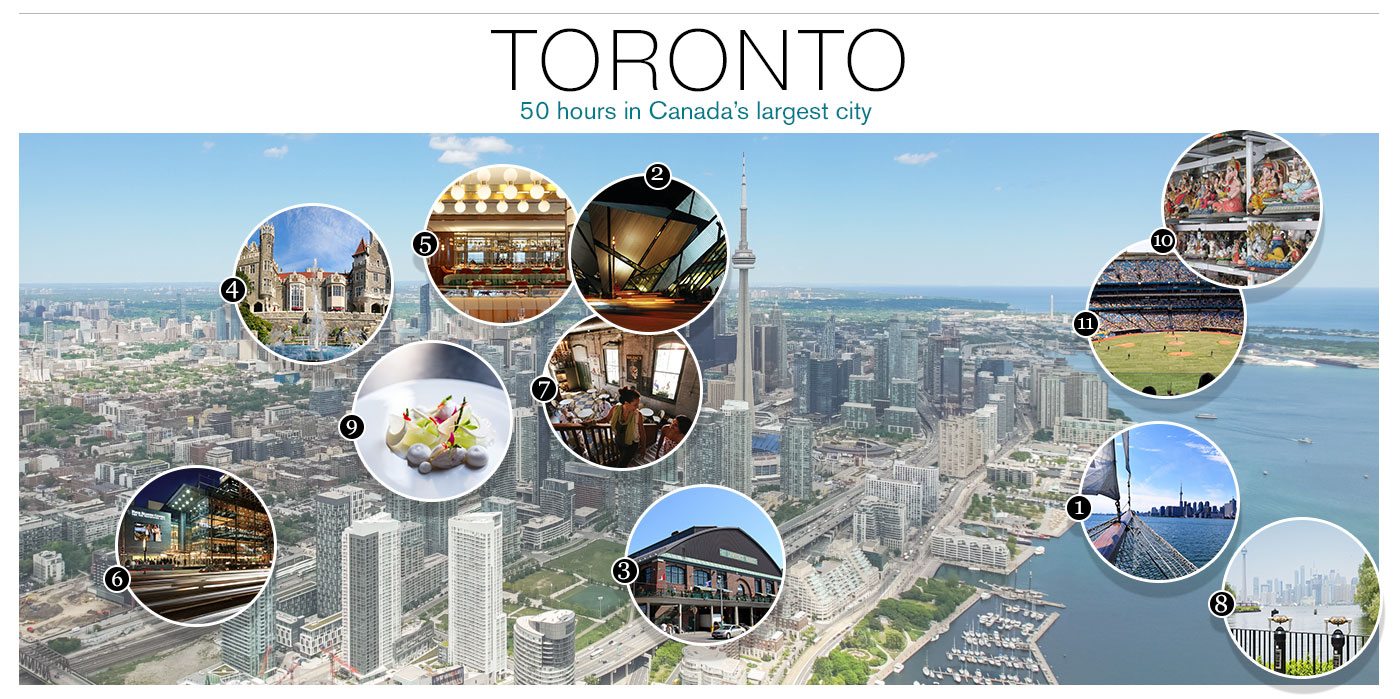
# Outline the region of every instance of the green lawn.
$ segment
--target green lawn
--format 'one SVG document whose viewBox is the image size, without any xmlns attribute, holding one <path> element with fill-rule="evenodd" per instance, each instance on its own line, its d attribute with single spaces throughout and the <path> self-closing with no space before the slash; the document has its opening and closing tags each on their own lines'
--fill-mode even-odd
<svg viewBox="0 0 1400 699">
<path fill-rule="evenodd" d="M 1151 386 L 1158 395 L 1181 395 L 1198 389 L 1202 375 L 1208 373 L 1218 378 L 1230 365 L 1239 347 L 1241 336 L 1210 332 L 1183 332 L 1179 333 L 1152 333 L 1121 335 L 1096 341 L 1093 345 L 1095 353 L 1106 369 L 1121 382 L 1139 391 Z"/>
<path fill-rule="evenodd" d="M 622 544 L 606 540 L 594 540 L 582 548 L 553 560 L 546 565 L 551 568 L 571 572 L 596 582 L 613 584 L 610 570 L 613 562 L 624 555 Z"/>
<path fill-rule="evenodd" d="M 630 601 L 625 589 L 615 584 L 607 585 L 589 583 L 578 587 L 555 599 L 556 604 L 562 608 L 573 610 L 576 614 L 596 619 L 600 617 L 600 604 L 598 597 L 603 597 L 601 604 L 601 616 L 607 616 L 623 604 Z"/>
<path fill-rule="evenodd" d="M 550 596 L 574 583 L 575 579 L 569 575 L 551 570 L 539 570 L 518 580 L 505 582 L 503 586 L 506 591 L 518 593 L 526 598 L 535 599 L 542 599 Z"/>
</svg>

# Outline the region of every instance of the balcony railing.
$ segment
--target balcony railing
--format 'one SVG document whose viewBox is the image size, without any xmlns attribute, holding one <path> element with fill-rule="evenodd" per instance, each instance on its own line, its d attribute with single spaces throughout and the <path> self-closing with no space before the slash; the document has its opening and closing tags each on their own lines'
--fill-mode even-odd
<svg viewBox="0 0 1400 699">
<path fill-rule="evenodd" d="M 667 584 L 657 585 L 638 583 L 634 585 L 634 594 L 638 597 L 663 597 L 676 599 L 712 601 L 716 603 L 723 602 L 762 603 L 773 604 L 776 595 L 761 594 L 751 595 L 725 591 L 721 597 L 720 591 L 697 588 L 691 588 L 687 589 Z"/>
</svg>

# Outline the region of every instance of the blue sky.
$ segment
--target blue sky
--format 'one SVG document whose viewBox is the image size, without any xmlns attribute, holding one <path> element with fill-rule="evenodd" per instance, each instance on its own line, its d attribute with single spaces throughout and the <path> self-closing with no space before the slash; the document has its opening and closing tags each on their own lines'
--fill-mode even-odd
<svg viewBox="0 0 1400 699">
<path fill-rule="evenodd" d="M 1250 579 L 1257 577 L 1262 581 L 1281 578 L 1288 584 L 1292 584 L 1299 566 L 1305 566 L 1309 575 L 1313 572 L 1326 573 L 1331 570 L 1336 570 L 1347 578 L 1354 577 L 1364 556 L 1363 550 L 1352 538 L 1334 525 L 1314 520 L 1293 520 L 1270 526 L 1259 531 L 1241 547 L 1248 550 L 1248 575 Z M 1231 561 L 1226 580 L 1238 586 L 1242 575 L 1241 561 L 1237 551 Z"/>
<path fill-rule="evenodd" d="M 479 135 L 122 135 L 27 135 L 20 137 L 20 282 L 196 281 L 222 279 L 248 231 L 272 212 L 293 204 L 315 202 L 337 205 L 358 214 L 383 238 L 402 280 L 423 279 L 421 267 L 408 252 L 412 234 L 423 227 L 432 198 L 455 177 L 477 166 L 508 162 L 536 169 L 562 186 L 578 207 L 603 186 L 660 159 L 714 201 L 730 230 L 737 231 L 739 153 L 748 153 L 751 244 L 758 257 L 754 284 L 1044 286 L 1089 284 L 1110 256 L 1160 225 L 1160 195 L 1169 166 L 1202 134 L 1102 135 L 715 135 L 711 134 Z M 1374 134 L 1285 135 L 1309 158 L 1320 177 L 1327 211 L 1323 240 L 1297 276 L 1300 287 L 1378 285 L 1378 139 Z M 103 264 L 73 265 L 74 249 Z"/>
<path fill-rule="evenodd" d="M 372 233 L 352 216 L 333 208 L 322 206 L 300 206 L 277 214 L 268 221 L 274 226 L 275 239 L 274 257 L 283 272 L 308 270 L 315 264 L 328 271 L 349 272 L 353 262 L 352 256 L 361 240 L 368 242 Z M 256 244 L 260 237 L 259 229 L 255 229 L 249 241 Z"/>
<path fill-rule="evenodd" d="M 781 566 L 785 567 L 783 550 L 779 536 L 769 516 L 751 501 L 727 489 L 709 486 L 699 486 L 676 491 L 660 500 L 638 523 L 626 548 L 630 552 L 670 536 L 672 532 L 699 525 L 732 526 L 741 528 L 756 540 L 763 549 Z"/>
<path fill-rule="evenodd" d="M 1207 500 L 1214 504 L 1222 504 L 1237 496 L 1238 489 L 1225 455 L 1194 431 L 1180 426 L 1158 423 L 1131 428 L 1129 439 L 1132 474 L 1132 510 L 1143 511 L 1158 506 L 1179 504 L 1179 489 L 1184 490 L 1184 498 L 1190 502 Z M 1127 507 L 1127 476 L 1123 451 L 1119 438 L 1115 443 L 1120 491 L 1125 499 L 1123 506 Z M 1089 496 L 1095 512 L 1113 513 L 1113 501 L 1106 496 Z"/>
</svg>

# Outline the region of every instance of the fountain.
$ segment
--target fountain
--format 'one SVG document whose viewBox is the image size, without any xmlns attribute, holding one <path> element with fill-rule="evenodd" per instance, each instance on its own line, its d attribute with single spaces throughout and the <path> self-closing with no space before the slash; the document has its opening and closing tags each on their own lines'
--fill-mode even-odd
<svg viewBox="0 0 1400 699">
<path fill-rule="evenodd" d="M 307 329 L 303 343 L 288 343 L 286 338 L 281 342 L 273 345 L 272 349 L 279 354 L 290 359 L 298 361 L 317 362 L 330 360 L 344 355 L 354 350 L 358 345 L 352 344 L 348 346 L 328 344 L 325 325 L 325 314 L 321 304 L 321 285 L 317 284 L 315 289 L 309 294 L 310 305 L 301 322 Z M 312 262 L 319 282 L 322 275 L 316 260 Z"/>
<path fill-rule="evenodd" d="M 322 336 L 324 332 L 324 321 L 320 303 L 319 283 L 316 292 L 312 294 L 312 308 L 310 312 L 310 327 L 307 338 L 308 352 L 311 356 L 319 358 L 321 353 Z M 317 262 L 313 257 L 313 268 L 318 270 L 317 277 L 321 277 Z"/>
</svg>

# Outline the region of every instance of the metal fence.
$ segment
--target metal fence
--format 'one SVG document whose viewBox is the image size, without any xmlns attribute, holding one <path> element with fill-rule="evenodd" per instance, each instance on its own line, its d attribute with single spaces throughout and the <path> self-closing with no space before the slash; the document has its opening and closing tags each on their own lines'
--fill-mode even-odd
<svg viewBox="0 0 1400 699">
<path fill-rule="evenodd" d="M 1273 630 L 1232 628 L 1231 632 L 1235 641 L 1248 656 L 1263 665 L 1281 672 L 1287 672 L 1287 664 L 1294 661 L 1307 661 L 1319 663 L 1335 663 L 1335 668 L 1345 664 L 1361 651 L 1369 636 L 1356 634 L 1290 631 L 1279 627 Z M 1334 645 L 1334 638 L 1340 641 Z"/>
</svg>

